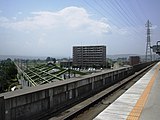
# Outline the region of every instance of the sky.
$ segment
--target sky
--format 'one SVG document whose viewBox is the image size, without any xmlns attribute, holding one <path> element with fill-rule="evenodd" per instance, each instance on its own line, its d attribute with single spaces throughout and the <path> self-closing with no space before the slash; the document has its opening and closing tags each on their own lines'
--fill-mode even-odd
<svg viewBox="0 0 160 120">
<path fill-rule="evenodd" d="M 111 55 L 118 54 L 137 54 L 141 55 L 145 54 L 146 42 L 146 29 L 145 25 L 148 19 L 152 23 L 151 32 L 151 44 L 154 45 L 159 38 L 160 34 L 160 14 L 158 13 L 160 10 L 160 0 L 0 0 L 0 55 L 8 55 L 31 56 L 40 56 L 63 57 L 72 57 L 72 47 L 78 45 L 106 45 L 107 49 L 107 54 Z"/>
</svg>

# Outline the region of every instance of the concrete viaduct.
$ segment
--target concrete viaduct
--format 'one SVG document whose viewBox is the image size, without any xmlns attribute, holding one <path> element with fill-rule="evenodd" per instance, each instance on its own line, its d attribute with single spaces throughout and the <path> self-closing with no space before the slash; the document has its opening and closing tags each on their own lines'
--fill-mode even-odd
<svg viewBox="0 0 160 120">
<path fill-rule="evenodd" d="M 138 65 L 131 67 L 125 67 L 114 70 L 104 71 L 101 72 L 83 76 L 79 78 L 74 78 L 54 83 L 46 84 L 34 87 L 25 88 L 23 89 L 11 92 L 8 92 L 0 94 L 0 112 L 1 120 L 26 120 L 39 119 L 50 114 L 55 115 L 70 107 L 83 100 L 111 86 L 121 80 L 148 66 L 149 65 L 153 64 L 153 62 L 149 62 L 149 63 L 138 64 Z"/>
</svg>

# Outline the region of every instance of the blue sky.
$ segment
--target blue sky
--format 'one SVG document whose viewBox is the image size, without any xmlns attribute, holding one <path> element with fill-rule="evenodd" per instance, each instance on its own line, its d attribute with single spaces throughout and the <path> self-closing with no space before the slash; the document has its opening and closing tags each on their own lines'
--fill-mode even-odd
<svg viewBox="0 0 160 120">
<path fill-rule="evenodd" d="M 151 37 L 152 45 L 156 43 L 157 40 L 159 40 L 160 32 L 160 16 L 159 12 L 160 0 L 25 0 L 0 0 L 0 55 L 10 55 L 41 56 L 64 57 L 72 57 L 72 46 L 77 45 L 107 45 L 107 54 L 145 54 L 146 38 L 146 31 L 145 24 L 149 18 L 152 24 L 151 34 L 152 33 Z"/>
</svg>

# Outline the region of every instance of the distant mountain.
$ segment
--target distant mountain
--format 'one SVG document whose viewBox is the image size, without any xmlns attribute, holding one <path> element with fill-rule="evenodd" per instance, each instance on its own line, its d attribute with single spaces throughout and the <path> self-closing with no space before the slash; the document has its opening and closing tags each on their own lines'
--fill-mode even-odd
<svg viewBox="0 0 160 120">
<path fill-rule="evenodd" d="M 127 59 L 131 56 L 140 56 L 142 62 L 143 61 L 145 60 L 145 55 L 131 54 L 118 54 L 116 55 L 107 55 L 107 58 L 114 59 L 112 60 L 117 60 L 119 58 L 127 58 Z M 152 57 L 153 61 L 154 60 L 160 59 L 159 55 L 153 54 Z"/>
<path fill-rule="evenodd" d="M 131 56 L 141 56 L 143 55 L 133 54 L 117 54 L 115 55 L 107 55 L 107 58 L 114 59 L 123 58 L 127 58 L 127 59 Z"/>
<path fill-rule="evenodd" d="M 23 56 L 9 55 L 0 55 L 0 60 L 4 60 L 8 58 L 11 58 L 13 60 L 18 58 L 21 59 L 39 59 L 44 60 L 49 56 Z M 116 54 L 114 55 L 107 55 L 107 59 L 108 58 L 115 60 L 119 58 L 127 58 L 127 59 L 131 56 L 140 56 L 142 61 L 143 60 L 145 59 L 145 55 L 131 54 Z M 152 60 L 159 59 L 160 59 L 159 55 L 155 55 L 155 53 L 152 58 L 154 59 Z M 56 59 L 64 58 L 66 57 L 56 57 Z M 50 56 L 48 57 L 52 57 L 54 56 Z"/>
<path fill-rule="evenodd" d="M 44 60 L 48 57 L 52 57 L 57 59 L 66 58 L 68 57 L 62 56 L 27 56 L 13 55 L 0 55 L 0 60 L 6 60 L 7 58 L 11 58 L 12 60 L 17 59 L 31 59 L 31 60 L 35 59 L 39 59 Z"/>
<path fill-rule="evenodd" d="M 7 58 L 11 58 L 12 60 L 17 59 L 46 59 L 46 57 L 32 56 L 23 56 L 9 55 L 0 55 L 0 60 L 6 60 Z"/>
</svg>

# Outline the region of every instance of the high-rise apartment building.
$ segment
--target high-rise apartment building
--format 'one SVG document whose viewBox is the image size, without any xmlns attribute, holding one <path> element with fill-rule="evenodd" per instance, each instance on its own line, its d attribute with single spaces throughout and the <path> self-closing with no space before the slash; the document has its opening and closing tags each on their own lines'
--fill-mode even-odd
<svg viewBox="0 0 160 120">
<path fill-rule="evenodd" d="M 103 46 L 73 46 L 73 65 L 76 66 L 84 68 L 89 67 L 106 67 L 106 46 L 102 45 Z"/>
</svg>

